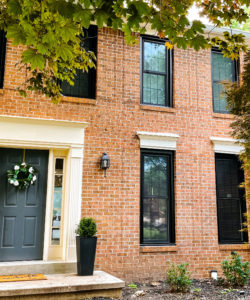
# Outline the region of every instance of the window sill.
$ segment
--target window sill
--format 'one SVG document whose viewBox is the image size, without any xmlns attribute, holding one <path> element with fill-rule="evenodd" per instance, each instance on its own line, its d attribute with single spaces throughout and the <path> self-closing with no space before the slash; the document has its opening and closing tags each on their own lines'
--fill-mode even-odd
<svg viewBox="0 0 250 300">
<path fill-rule="evenodd" d="M 230 114 L 217 113 L 213 112 L 213 117 L 216 118 L 224 119 L 228 119 L 232 120 L 234 117 L 234 115 Z"/>
<path fill-rule="evenodd" d="M 0 95 L 3 95 L 4 93 L 4 89 L 1 89 L 0 87 Z"/>
<path fill-rule="evenodd" d="M 66 96 L 62 96 L 61 102 L 66 102 L 79 103 L 83 104 L 96 105 L 97 100 L 95 99 L 84 98 L 70 97 Z"/>
<path fill-rule="evenodd" d="M 250 244 L 226 244 L 222 245 L 219 245 L 219 250 L 223 251 L 230 250 L 249 250 L 250 248 Z"/>
<path fill-rule="evenodd" d="M 139 252 L 144 253 L 161 252 L 177 252 L 178 250 L 177 246 L 175 245 L 171 246 L 140 246 L 140 248 Z"/>
<path fill-rule="evenodd" d="M 149 105 L 141 104 L 140 107 L 140 109 L 144 110 L 155 111 L 165 112 L 170 113 L 174 113 L 172 114 L 176 113 L 176 109 L 171 107 L 165 107 L 159 106 Z"/>
</svg>

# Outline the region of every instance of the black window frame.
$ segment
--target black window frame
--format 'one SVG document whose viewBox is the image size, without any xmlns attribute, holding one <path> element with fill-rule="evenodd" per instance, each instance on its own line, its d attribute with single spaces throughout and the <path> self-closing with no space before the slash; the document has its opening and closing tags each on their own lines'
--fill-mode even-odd
<svg viewBox="0 0 250 300">
<path fill-rule="evenodd" d="M 175 245 L 175 209 L 174 188 L 174 159 L 175 155 L 174 151 L 161 150 L 149 149 L 141 149 L 141 162 L 140 193 L 140 246 L 165 245 Z M 168 171 L 168 182 L 166 183 L 169 187 L 168 191 L 169 203 L 169 211 L 168 216 L 169 227 L 168 231 L 169 235 L 169 240 L 163 241 L 157 241 L 155 240 L 144 242 L 143 231 L 144 227 L 143 226 L 143 202 L 144 196 L 143 192 L 144 188 L 144 155 L 167 156 L 169 159 L 169 163 L 170 165 Z"/>
<path fill-rule="evenodd" d="M 95 62 L 95 68 L 92 68 L 88 70 L 88 76 L 90 79 L 90 83 L 88 86 L 88 94 L 87 96 L 81 95 L 73 95 L 70 93 L 64 92 L 62 88 L 62 95 L 67 97 L 92 99 L 96 99 L 96 80 L 97 76 L 96 72 L 97 64 L 97 60 Z M 88 29 L 83 28 L 84 36 L 84 38 L 89 35 L 92 36 L 89 38 L 93 38 L 95 36 L 96 43 L 91 46 L 91 50 L 90 51 L 94 52 L 97 59 L 97 54 L 98 36 L 98 27 L 95 25 L 90 25 Z M 73 88 L 76 86 L 74 85 L 72 88 Z M 59 83 L 62 84 L 62 82 Z"/>
<path fill-rule="evenodd" d="M 212 96 L 213 108 L 213 112 L 218 113 L 225 114 L 227 114 L 231 113 L 227 110 L 218 110 L 215 108 L 214 97 L 213 88 L 214 90 L 214 82 L 215 82 L 219 83 L 220 81 L 213 80 L 213 53 L 218 53 L 222 55 L 223 56 L 222 52 L 220 49 L 216 48 L 212 48 L 211 51 L 211 72 L 212 90 Z M 240 60 L 238 59 L 236 60 L 232 60 L 232 75 L 233 81 L 231 82 L 239 82 L 239 76 Z"/>
<path fill-rule="evenodd" d="M 6 34 L 2 29 L 0 32 L 0 89 L 2 89 L 4 85 L 4 76 L 5 66 L 6 48 L 7 41 L 6 37 Z"/>
<path fill-rule="evenodd" d="M 148 71 L 144 70 L 144 43 L 147 42 L 162 44 L 166 45 L 164 44 L 169 40 L 165 39 L 161 39 L 154 36 L 145 35 L 141 35 L 140 46 L 141 57 L 140 72 L 141 76 L 140 77 L 140 99 L 141 99 L 140 103 L 143 105 L 147 105 L 163 107 L 173 107 L 173 49 L 171 50 L 166 48 L 166 63 L 165 68 L 166 72 L 165 73 L 154 71 Z M 156 104 L 145 102 L 143 100 L 143 77 L 144 73 L 165 76 L 165 103 L 164 105 Z"/>
<path fill-rule="evenodd" d="M 219 210 L 219 202 L 218 189 L 217 174 L 216 159 L 232 159 L 237 161 L 238 169 L 237 176 L 238 174 L 238 179 L 239 183 L 245 182 L 244 181 L 244 172 L 242 168 L 242 163 L 239 159 L 238 155 L 231 154 L 215 153 L 215 165 L 216 187 L 216 195 L 217 215 L 217 219 L 218 239 L 218 243 L 221 244 L 243 244 L 247 242 L 248 242 L 248 232 L 241 232 L 239 231 L 241 239 L 241 240 L 236 241 L 228 239 L 223 240 L 220 235 L 220 229 Z M 244 217 L 243 215 L 247 212 L 246 199 L 246 195 L 244 187 L 238 187 L 239 197 L 241 202 L 240 203 L 241 215 L 239 216 L 241 221 L 241 225 L 244 221 Z"/>
</svg>

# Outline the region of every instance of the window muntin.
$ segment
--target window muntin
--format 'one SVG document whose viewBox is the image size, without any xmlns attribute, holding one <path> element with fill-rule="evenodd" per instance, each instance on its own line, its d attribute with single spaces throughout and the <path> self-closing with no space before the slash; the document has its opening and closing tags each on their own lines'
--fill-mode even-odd
<svg viewBox="0 0 250 300">
<path fill-rule="evenodd" d="M 4 76 L 5 59 L 6 49 L 6 40 L 5 33 L 4 31 L 0 31 L 0 88 L 3 88 Z"/>
<path fill-rule="evenodd" d="M 96 95 L 96 68 L 92 68 L 87 71 L 89 72 L 84 72 L 81 70 L 77 70 L 74 82 L 76 83 L 72 86 L 64 80 L 61 84 L 62 92 L 64 96 L 69 96 L 74 97 L 95 99 Z M 85 48 L 86 50 L 94 52 L 97 57 L 97 33 L 98 35 L 97 26 L 91 25 L 88 29 L 84 29 L 84 35 L 82 39 L 81 46 Z"/>
<path fill-rule="evenodd" d="M 247 234 L 240 231 L 242 229 L 243 215 L 246 211 L 245 193 L 244 188 L 239 187 L 240 183 L 244 181 L 244 174 L 237 156 L 233 155 L 223 154 L 215 154 L 216 172 L 216 181 L 217 203 L 218 225 L 218 233 L 219 243 L 226 244 L 238 243 L 242 243 L 247 241 Z"/>
<path fill-rule="evenodd" d="M 214 112 L 223 113 L 228 113 L 228 111 L 226 107 L 227 104 L 225 95 L 223 95 L 224 88 L 222 84 L 221 85 L 221 81 L 233 81 L 231 82 L 237 81 L 238 69 L 238 63 L 235 61 L 223 56 L 223 55 L 220 50 L 214 49 L 212 51 L 212 84 L 213 102 L 213 106 Z"/>
<path fill-rule="evenodd" d="M 167 49 L 165 46 L 165 41 L 160 40 L 156 38 L 142 37 L 142 68 L 141 91 L 141 103 L 146 104 L 161 106 L 172 106 L 172 51 Z"/>
<path fill-rule="evenodd" d="M 172 152 L 162 151 L 156 151 L 142 150 L 141 157 L 141 161 L 142 165 L 141 170 L 142 174 L 141 175 L 141 244 L 165 244 L 174 243 L 174 218 L 173 195 L 173 156 Z"/>
</svg>

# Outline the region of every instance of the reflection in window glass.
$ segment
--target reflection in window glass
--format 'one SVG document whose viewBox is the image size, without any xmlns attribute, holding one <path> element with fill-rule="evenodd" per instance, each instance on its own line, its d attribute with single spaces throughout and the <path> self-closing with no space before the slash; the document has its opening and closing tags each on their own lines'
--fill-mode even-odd
<svg viewBox="0 0 250 300">
<path fill-rule="evenodd" d="M 62 205 L 63 185 L 63 175 L 64 159 L 62 158 L 56 158 L 55 160 L 54 181 L 53 204 L 53 208 L 52 229 L 52 237 L 51 241 L 52 245 L 60 245 L 61 222 L 62 214 Z"/>
<path fill-rule="evenodd" d="M 214 50 L 213 52 L 212 50 L 212 73 L 213 95 L 213 102 L 214 110 L 215 112 L 224 113 L 228 113 L 227 106 L 226 98 L 224 94 L 223 95 L 224 89 L 224 87 L 222 83 L 224 81 L 232 81 L 230 82 L 236 81 L 236 73 L 235 75 L 236 67 L 237 63 L 234 61 L 226 57 L 224 57 L 222 53 L 218 51 Z"/>
<path fill-rule="evenodd" d="M 174 235 L 173 216 L 172 212 L 173 206 L 173 199 L 171 199 L 171 189 L 170 182 L 172 158 L 171 154 L 155 151 L 155 153 L 149 153 L 151 152 L 146 150 L 142 152 L 142 196 L 142 215 L 141 242 L 145 244 L 157 244 L 170 243 L 174 241 Z"/>
<path fill-rule="evenodd" d="M 143 38 L 142 43 L 142 49 L 143 47 L 142 56 L 142 103 L 147 104 L 161 106 L 170 106 L 171 94 L 172 77 L 171 72 L 172 55 L 171 51 L 166 49 L 164 40 L 157 39 Z"/>
</svg>

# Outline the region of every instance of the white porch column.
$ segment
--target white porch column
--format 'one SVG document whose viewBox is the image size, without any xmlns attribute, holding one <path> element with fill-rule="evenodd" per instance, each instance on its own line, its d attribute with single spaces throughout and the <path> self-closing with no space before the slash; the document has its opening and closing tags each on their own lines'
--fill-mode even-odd
<svg viewBox="0 0 250 300">
<path fill-rule="evenodd" d="M 81 204 L 82 182 L 83 156 L 83 147 L 73 147 L 69 154 L 69 172 L 70 178 L 68 182 L 69 185 L 67 190 L 69 191 L 68 197 L 68 201 L 66 209 L 68 212 L 68 223 L 65 229 L 67 237 L 67 245 L 66 260 L 76 260 L 76 248 L 75 235 L 76 237 L 75 231 L 78 223 L 79 223 L 81 216 Z"/>
</svg>

